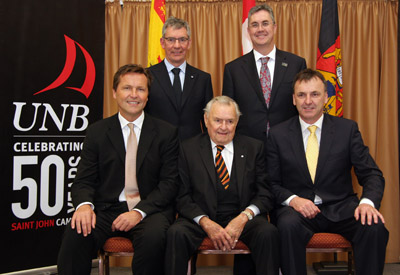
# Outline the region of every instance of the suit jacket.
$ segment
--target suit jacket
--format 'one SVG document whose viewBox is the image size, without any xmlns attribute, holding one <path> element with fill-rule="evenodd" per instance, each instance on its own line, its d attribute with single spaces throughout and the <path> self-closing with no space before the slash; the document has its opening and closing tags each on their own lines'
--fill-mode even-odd
<svg viewBox="0 0 400 275">
<path fill-rule="evenodd" d="M 204 128 L 203 117 L 203 110 L 208 102 L 213 96 L 213 92 L 210 74 L 202 71 L 188 64 L 187 64 L 181 103 L 181 106 L 177 106 L 175 94 L 164 62 L 161 62 L 149 68 L 149 69 L 154 78 L 152 83 L 148 101 L 145 110 L 148 113 L 160 119 L 162 119 L 178 127 L 179 137 L 182 140 L 196 135 L 202 132 Z"/>
<path fill-rule="evenodd" d="M 225 65 L 223 83 L 223 94 L 232 98 L 237 102 L 242 113 L 237 130 L 240 133 L 262 140 L 266 142 L 267 137 L 266 133 L 267 127 L 267 121 L 269 121 L 270 127 L 284 121 L 297 114 L 297 111 L 293 104 L 292 96 L 293 92 L 292 85 L 295 75 L 300 71 L 306 68 L 306 63 L 305 59 L 288 52 L 277 49 L 274 76 L 269 108 L 267 108 L 263 94 L 257 70 L 253 50 L 245 55 L 240 57 Z"/>
<path fill-rule="evenodd" d="M 339 221 L 352 217 L 359 202 L 357 195 L 353 190 L 351 171 L 353 167 L 359 183 L 363 188 L 361 198 L 369 198 L 379 209 L 384 189 L 384 179 L 381 172 L 370 155 L 368 147 L 364 145 L 357 123 L 351 120 L 335 117 L 325 114 L 323 120 L 318 161 L 314 185 L 308 170 L 300 124 L 298 115 L 272 128 L 269 134 L 267 156 L 267 165 L 272 189 L 279 208 L 280 204 L 294 194 L 314 201 L 315 195 L 320 196 L 323 202 L 320 208 L 323 215 L 333 221 Z"/>
<path fill-rule="evenodd" d="M 124 188 L 125 182 L 125 149 L 122 131 L 117 114 L 92 124 L 87 130 L 77 174 L 71 190 L 73 203 L 75 207 L 84 202 L 92 202 L 96 209 L 106 209 L 119 201 L 119 196 Z M 141 200 L 136 207 L 149 215 L 153 213 L 163 211 L 173 215 L 171 204 L 175 198 L 178 190 L 177 179 L 178 173 L 177 169 L 178 141 L 176 128 L 169 124 L 145 114 L 138 147 L 137 158 L 137 179 Z"/>
<path fill-rule="evenodd" d="M 181 145 L 178 163 L 179 171 L 179 176 L 181 184 L 179 194 L 177 201 L 177 209 L 180 215 L 191 220 L 200 215 L 208 215 L 212 220 L 216 221 L 217 207 L 217 184 L 220 184 L 217 179 L 209 134 L 201 134 L 185 141 Z M 272 209 L 273 205 L 273 196 L 269 189 L 265 167 L 265 159 L 263 143 L 257 140 L 244 136 L 236 135 L 233 141 L 234 147 L 234 161 L 236 172 L 237 184 L 241 211 L 251 204 L 256 205 L 260 210 L 264 214 Z"/>
</svg>

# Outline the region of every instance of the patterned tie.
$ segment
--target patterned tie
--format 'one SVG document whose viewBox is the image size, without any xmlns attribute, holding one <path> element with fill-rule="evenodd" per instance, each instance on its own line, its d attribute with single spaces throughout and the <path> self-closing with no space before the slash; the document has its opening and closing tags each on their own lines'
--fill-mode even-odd
<svg viewBox="0 0 400 275">
<path fill-rule="evenodd" d="M 229 179 L 229 173 L 226 166 L 223 158 L 221 152 L 224 148 L 225 147 L 221 145 L 217 145 L 217 153 L 215 159 L 216 170 L 219 178 L 220 179 L 222 184 L 224 187 L 224 189 L 227 189 L 229 186 L 230 177 Z"/>
<path fill-rule="evenodd" d="M 173 87 L 175 94 L 178 108 L 180 108 L 181 103 L 182 89 L 181 83 L 180 79 L 179 74 L 181 70 L 180 68 L 174 68 L 173 70 L 172 68 L 173 75 L 174 73 Z"/>
<path fill-rule="evenodd" d="M 140 200 L 140 196 L 137 183 L 136 172 L 137 144 L 137 139 L 134 130 L 133 131 L 134 125 L 131 123 L 129 123 L 128 126 L 130 128 L 130 132 L 128 137 L 127 144 L 125 164 L 125 193 L 129 210 L 132 210 L 137 204 Z"/>
<path fill-rule="evenodd" d="M 317 137 L 315 131 L 316 133 L 317 126 L 313 125 L 308 127 L 309 132 L 310 130 L 310 135 L 307 142 L 306 155 L 307 163 L 310 175 L 314 184 L 318 159 L 319 151 L 319 147 Z"/>
<path fill-rule="evenodd" d="M 271 94 L 271 77 L 270 72 L 268 68 L 267 64 L 269 60 L 269 57 L 263 57 L 265 58 L 260 58 L 261 60 L 260 78 L 260 81 L 264 97 L 267 107 L 269 107 L 270 100 Z"/>
</svg>

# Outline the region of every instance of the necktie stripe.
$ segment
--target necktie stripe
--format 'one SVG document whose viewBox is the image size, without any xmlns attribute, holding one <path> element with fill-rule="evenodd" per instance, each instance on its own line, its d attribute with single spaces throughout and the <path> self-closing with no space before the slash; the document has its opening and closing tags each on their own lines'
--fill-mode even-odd
<svg viewBox="0 0 400 275">
<path fill-rule="evenodd" d="M 221 152 L 224 148 L 224 146 L 218 145 L 217 146 L 217 153 L 215 159 L 216 167 L 216 171 L 221 182 L 224 187 L 224 189 L 227 189 L 229 186 L 228 182 L 229 183 L 230 182 L 229 173 L 226 166 L 225 162 L 222 156 Z"/>
</svg>

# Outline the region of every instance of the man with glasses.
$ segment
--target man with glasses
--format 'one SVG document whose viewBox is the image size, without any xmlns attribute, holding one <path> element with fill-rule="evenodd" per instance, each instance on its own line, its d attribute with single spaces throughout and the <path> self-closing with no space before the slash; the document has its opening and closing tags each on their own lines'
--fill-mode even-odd
<svg viewBox="0 0 400 275">
<path fill-rule="evenodd" d="M 202 109 L 213 96 L 211 78 L 210 74 L 202 71 L 190 65 L 186 61 L 186 55 L 191 45 L 191 33 L 189 25 L 186 21 L 175 17 L 171 17 L 166 20 L 162 30 L 162 37 L 160 41 L 162 47 L 165 51 L 166 57 L 163 61 L 149 68 L 154 80 L 152 84 L 151 90 L 146 108 L 146 112 L 156 117 L 164 120 L 178 127 L 179 137 L 182 140 L 196 135 L 202 132 L 204 128 Z"/>
</svg>

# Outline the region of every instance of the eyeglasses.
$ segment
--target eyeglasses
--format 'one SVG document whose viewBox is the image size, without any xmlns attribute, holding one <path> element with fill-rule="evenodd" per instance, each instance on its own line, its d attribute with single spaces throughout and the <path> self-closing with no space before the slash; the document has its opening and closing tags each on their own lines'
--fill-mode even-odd
<svg viewBox="0 0 400 275">
<path fill-rule="evenodd" d="M 188 42 L 189 38 L 185 37 L 176 38 L 174 37 L 164 37 L 165 40 L 170 44 L 175 44 L 177 40 L 180 44 L 184 44 L 184 43 Z"/>
</svg>

